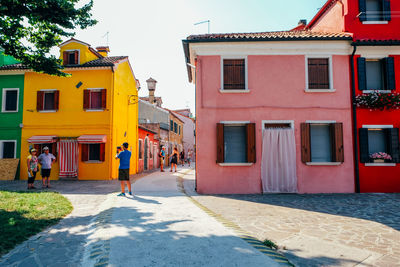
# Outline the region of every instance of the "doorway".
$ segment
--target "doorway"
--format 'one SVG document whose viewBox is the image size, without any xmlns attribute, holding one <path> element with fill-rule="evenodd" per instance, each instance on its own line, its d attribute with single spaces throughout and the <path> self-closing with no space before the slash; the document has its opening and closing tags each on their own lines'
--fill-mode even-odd
<svg viewBox="0 0 400 267">
<path fill-rule="evenodd" d="M 148 170 L 148 149 L 149 145 L 148 142 L 148 138 L 145 138 L 144 149 L 144 170 Z"/>
</svg>

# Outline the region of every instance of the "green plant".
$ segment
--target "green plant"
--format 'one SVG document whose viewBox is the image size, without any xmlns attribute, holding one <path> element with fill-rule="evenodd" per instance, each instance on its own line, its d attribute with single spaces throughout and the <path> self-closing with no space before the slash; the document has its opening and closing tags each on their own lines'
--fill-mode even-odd
<svg viewBox="0 0 400 267">
<path fill-rule="evenodd" d="M 364 93 L 360 95 L 356 96 L 355 103 L 356 106 L 360 108 L 366 108 L 372 110 L 388 110 L 399 109 L 400 107 L 400 94 L 398 93 L 382 93 L 378 91 L 374 91 L 371 93 Z"/>
<path fill-rule="evenodd" d="M 270 248 L 277 249 L 278 249 L 278 246 L 272 241 L 267 239 L 266 238 L 263 242 L 264 245 Z"/>
</svg>

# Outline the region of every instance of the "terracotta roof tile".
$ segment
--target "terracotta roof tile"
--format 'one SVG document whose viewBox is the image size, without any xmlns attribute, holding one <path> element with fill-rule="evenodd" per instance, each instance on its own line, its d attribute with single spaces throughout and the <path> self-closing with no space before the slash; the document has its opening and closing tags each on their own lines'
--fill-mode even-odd
<svg viewBox="0 0 400 267">
<path fill-rule="evenodd" d="M 125 56 L 114 56 L 112 57 L 104 57 L 94 60 L 85 63 L 81 65 L 66 65 L 65 68 L 73 68 L 98 67 L 109 66 L 113 66 L 120 61 L 129 57 Z M 20 63 L 16 63 L 18 64 L 5 65 L 0 67 L 0 70 L 24 70 L 29 69 L 28 67 Z"/>
<path fill-rule="evenodd" d="M 270 41 L 311 40 L 351 40 L 353 36 L 349 33 L 345 33 L 339 32 L 335 33 L 323 32 L 316 32 L 304 30 L 284 31 L 266 32 L 244 33 L 226 33 L 212 34 L 192 35 L 188 36 L 186 40 L 189 42 L 194 41 L 192 42 L 223 41 Z"/>
</svg>

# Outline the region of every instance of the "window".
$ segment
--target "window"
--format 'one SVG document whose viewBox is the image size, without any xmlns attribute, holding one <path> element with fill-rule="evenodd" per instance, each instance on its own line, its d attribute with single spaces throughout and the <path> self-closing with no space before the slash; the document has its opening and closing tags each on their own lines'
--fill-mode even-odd
<svg viewBox="0 0 400 267">
<path fill-rule="evenodd" d="M 87 89 L 85 90 L 84 91 L 84 97 L 83 104 L 84 110 L 93 110 L 97 111 L 106 109 L 106 89 Z"/>
<path fill-rule="evenodd" d="M 139 155 L 139 159 L 142 159 L 143 157 L 143 140 L 139 140 L 139 147 L 138 151 Z"/>
<path fill-rule="evenodd" d="M 178 123 L 174 122 L 174 132 L 177 133 L 178 132 L 177 128 L 177 124 Z"/>
<path fill-rule="evenodd" d="M 302 162 L 311 165 L 317 165 L 323 163 L 334 163 L 336 164 L 344 162 L 343 135 L 343 127 L 342 123 L 320 122 L 311 122 L 307 123 L 301 123 L 301 154 Z"/>
<path fill-rule="evenodd" d="M 17 88 L 3 88 L 2 105 L 2 112 L 18 112 L 18 103 L 19 89 Z"/>
<path fill-rule="evenodd" d="M 255 163 L 256 159 L 255 153 L 255 123 L 217 123 L 217 163 L 221 164 L 225 163 L 229 164 L 230 163 Z"/>
<path fill-rule="evenodd" d="M 173 120 L 170 120 L 170 131 L 173 131 L 174 130 L 173 126 L 174 128 L 174 124 Z"/>
<path fill-rule="evenodd" d="M 57 154 L 57 143 L 44 143 L 42 144 L 34 144 L 34 147 L 37 151 L 37 155 L 41 155 L 39 154 L 43 153 L 43 149 L 44 147 L 48 147 L 49 149 L 49 153 L 51 153 L 56 156 Z"/>
<path fill-rule="evenodd" d="M 97 162 L 104 162 L 105 160 L 105 143 L 97 143 L 93 144 L 82 144 L 82 161 L 84 162 L 88 162 L 92 161 Z"/>
<path fill-rule="evenodd" d="M 181 126 L 179 124 L 179 136 L 181 133 Z"/>
<path fill-rule="evenodd" d="M 150 153 L 149 158 L 153 158 L 153 144 L 154 143 L 150 142 L 149 153 Z"/>
<path fill-rule="evenodd" d="M 222 89 L 225 90 L 245 90 L 247 89 L 246 82 L 246 60 L 244 59 L 223 59 L 223 76 L 222 78 L 223 82 Z"/>
<path fill-rule="evenodd" d="M 73 50 L 75 51 L 64 51 L 63 54 L 63 64 L 66 65 L 74 65 L 79 64 L 79 51 L 77 50 Z"/>
<path fill-rule="evenodd" d="M 395 90 L 395 72 L 394 59 L 393 57 L 389 57 L 381 59 L 366 59 L 361 57 L 357 59 L 358 73 L 358 80 L 359 90 Z"/>
<path fill-rule="evenodd" d="M 37 92 L 37 111 L 57 111 L 59 108 L 59 91 L 57 90 L 41 90 Z"/>
<path fill-rule="evenodd" d="M 330 66 L 329 58 L 309 58 L 307 59 L 308 71 L 308 89 L 329 89 L 331 88 L 330 81 Z"/>
<path fill-rule="evenodd" d="M 16 158 L 16 149 L 17 141 L 15 140 L 2 140 L 4 141 L 0 141 L 0 159 L 12 158 Z"/>
<path fill-rule="evenodd" d="M 373 162 L 371 155 L 378 152 L 388 153 L 391 156 L 392 160 L 385 159 L 385 163 L 386 162 L 400 163 L 399 140 L 399 128 L 393 128 L 390 126 L 364 126 L 364 128 L 360 128 L 359 136 L 360 144 L 360 163 L 368 163 Z"/>
<path fill-rule="evenodd" d="M 359 9 L 360 13 L 359 17 L 360 21 L 368 21 L 372 22 L 381 21 L 390 21 L 391 19 L 391 9 L 390 0 L 359 0 Z"/>
</svg>

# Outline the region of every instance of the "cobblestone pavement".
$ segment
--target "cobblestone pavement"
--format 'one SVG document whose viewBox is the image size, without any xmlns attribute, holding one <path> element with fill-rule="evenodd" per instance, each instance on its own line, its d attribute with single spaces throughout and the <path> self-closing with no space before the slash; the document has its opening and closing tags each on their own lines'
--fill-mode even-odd
<svg viewBox="0 0 400 267">
<path fill-rule="evenodd" d="M 306 195 L 284 194 L 248 195 L 197 195 L 192 191 L 195 199 L 210 209 L 235 223 L 261 240 L 269 239 L 275 242 L 292 263 L 298 266 L 357 266 L 400 266 L 400 194 L 328 194 Z M 185 187 L 193 188 L 193 181 L 185 181 Z"/>
</svg>

